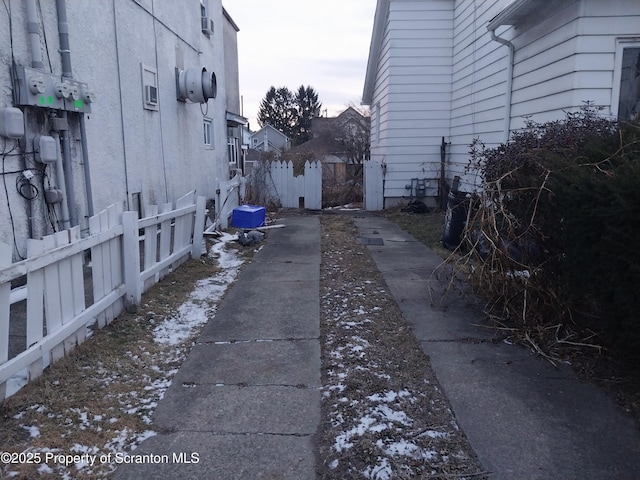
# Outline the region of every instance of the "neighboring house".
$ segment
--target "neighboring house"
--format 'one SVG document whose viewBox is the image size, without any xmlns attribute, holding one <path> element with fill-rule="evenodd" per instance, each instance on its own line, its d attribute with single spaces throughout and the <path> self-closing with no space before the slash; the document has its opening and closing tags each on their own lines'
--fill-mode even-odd
<svg viewBox="0 0 640 480">
<path fill-rule="evenodd" d="M 88 2 L 84 0 L 57 0 L 53 2 L 29 0 L 6 3 L 0 12 L 0 112 L 0 133 L 11 138 L 1 138 L 4 185 L 0 203 L 0 215 L 3 219 L 0 241 L 14 246 L 14 261 L 26 256 L 26 241 L 79 224 L 86 233 L 89 216 L 118 201 L 144 216 L 145 205 L 169 203 L 192 190 L 215 201 L 216 208 L 232 209 L 238 202 L 239 176 L 230 183 L 229 179 L 236 174 L 240 159 L 236 133 L 246 121 L 240 114 L 237 48 L 237 28 L 218 0 L 185 0 L 181 2 L 153 2 L 146 0 L 116 0 L 108 2 Z M 7 131 L 22 120 L 23 132 Z M 226 212 L 220 220 L 226 222 Z"/>
<path fill-rule="evenodd" d="M 352 149 L 347 145 L 353 143 L 345 141 L 345 136 L 351 141 L 358 136 L 359 132 L 362 136 L 367 120 L 362 114 L 352 107 L 348 108 L 335 117 L 317 117 L 312 119 L 310 130 L 312 138 L 308 141 L 291 148 L 288 153 L 293 156 L 301 156 L 306 159 L 319 160 L 323 166 L 323 179 L 335 183 L 344 183 L 347 178 L 346 164 L 351 163 L 361 163 L 363 159 L 354 159 Z"/>
<path fill-rule="evenodd" d="M 442 170 L 449 186 L 455 176 L 461 177 L 460 190 L 471 190 L 477 185 L 476 179 L 465 173 L 472 141 L 477 137 L 490 146 L 506 141 L 513 130 L 522 128 L 528 118 L 539 123 L 564 118 L 565 112 L 579 110 L 587 101 L 603 108 L 603 114 L 631 118 L 640 108 L 640 1 L 630 0 L 378 0 L 362 102 L 371 107 L 371 158 L 383 172 L 381 187 L 368 189 L 384 198 L 369 204 L 382 208 L 406 202 L 411 179 L 427 179 L 427 196 L 436 198 Z"/>
<path fill-rule="evenodd" d="M 241 105 L 239 82 L 239 71 L 237 37 L 238 27 L 223 7 L 224 22 L 223 27 L 223 42 L 225 65 L 224 69 L 226 90 L 227 145 L 229 158 L 230 179 L 236 175 L 243 176 L 244 172 L 245 149 L 242 148 L 245 143 L 243 136 L 244 130 L 249 121 L 240 115 Z"/>
<path fill-rule="evenodd" d="M 287 136 L 272 126 L 267 124 L 257 131 L 250 135 L 250 148 L 256 150 L 264 152 L 273 152 L 277 155 L 279 155 L 290 147 L 291 141 Z"/>
</svg>

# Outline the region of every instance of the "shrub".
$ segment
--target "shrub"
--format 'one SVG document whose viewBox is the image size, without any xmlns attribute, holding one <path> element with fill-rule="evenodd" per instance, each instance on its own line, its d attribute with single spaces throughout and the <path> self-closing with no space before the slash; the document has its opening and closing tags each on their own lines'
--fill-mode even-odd
<svg viewBox="0 0 640 480">
<path fill-rule="evenodd" d="M 525 129 L 513 133 L 510 142 L 489 149 L 478 140 L 472 143 L 470 169 L 476 170 L 482 180 L 482 190 L 473 198 L 463 244 L 470 248 L 468 259 L 474 256 L 472 280 L 477 289 L 489 299 L 488 312 L 495 320 L 518 330 L 526 341 L 548 352 L 559 346 L 592 344 L 595 331 L 611 345 L 635 348 L 640 347 L 640 297 L 636 292 L 636 285 L 640 285 L 640 252 L 633 241 L 640 236 L 640 132 L 637 125 L 622 125 L 600 116 L 592 106 L 586 105 L 580 112 L 566 114 L 566 119 L 540 124 L 529 121 Z"/>
</svg>

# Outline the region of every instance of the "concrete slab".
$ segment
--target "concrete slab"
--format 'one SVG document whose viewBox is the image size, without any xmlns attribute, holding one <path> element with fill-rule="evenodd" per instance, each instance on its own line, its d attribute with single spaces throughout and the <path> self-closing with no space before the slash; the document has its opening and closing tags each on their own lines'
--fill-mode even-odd
<svg viewBox="0 0 640 480">
<path fill-rule="evenodd" d="M 318 340 L 309 340 L 281 341 L 252 341 L 227 344 L 196 344 L 174 378 L 174 383 L 220 384 L 281 385 L 316 387 L 321 387 L 320 368 L 320 346 Z"/>
<path fill-rule="evenodd" d="M 292 264 L 307 264 L 311 266 L 319 265 L 320 257 L 320 251 L 316 252 L 302 245 L 291 247 L 285 244 L 272 244 L 269 249 L 262 250 L 255 255 L 251 263 L 276 263 L 291 265 Z"/>
<path fill-rule="evenodd" d="M 261 480 L 316 480 L 313 438 L 309 436 L 259 435 L 251 434 L 229 435 L 218 435 L 205 432 L 182 432 L 173 434 L 155 436 L 146 441 L 132 453 L 136 455 L 167 455 L 157 464 L 129 464 L 117 469 L 113 478 L 117 480 L 137 480 L 151 478 L 158 480 L 193 479 L 242 480 L 252 479 Z M 197 454 L 197 463 L 186 463 L 180 460 L 185 457 L 192 461 L 192 453 Z"/>
<path fill-rule="evenodd" d="M 640 478 L 640 445 L 637 432 L 631 419 L 624 417 L 606 396 L 594 386 L 578 382 L 562 369 L 555 370 L 523 348 L 502 344 L 465 344 L 454 342 L 422 342 L 423 349 L 429 355 L 440 382 L 450 400 L 457 419 L 470 440 L 483 466 L 492 473 L 491 479 L 569 479 Z"/>
<path fill-rule="evenodd" d="M 290 282 L 301 281 L 319 281 L 319 260 L 313 263 L 303 261 L 299 259 L 293 260 L 285 260 L 281 258 L 279 259 L 270 259 L 260 262 L 253 261 L 252 263 L 246 266 L 240 277 L 243 282 L 263 282 L 267 285 L 271 285 L 273 282 L 282 281 Z"/>
<path fill-rule="evenodd" d="M 222 433 L 262 433 L 286 435 L 309 435 L 315 433 L 320 419 L 320 389 L 309 389 L 285 386 L 226 386 L 204 385 L 188 386 L 176 385 L 176 388 L 170 388 L 156 410 L 154 416 L 154 428 L 163 431 L 193 431 Z"/>
<path fill-rule="evenodd" d="M 433 297 L 425 294 L 429 287 L 440 294 L 449 279 L 446 272 L 437 277 L 431 277 L 430 272 L 441 263 L 440 257 L 421 244 L 406 242 L 402 244 L 389 242 L 388 238 L 409 236 L 385 219 L 355 219 L 361 235 L 370 235 L 374 229 L 385 241 L 385 247 L 368 247 L 391 292 L 426 354 L 430 356 L 432 365 L 443 388 L 450 400 L 457 419 L 493 480 L 530 479 L 640 479 L 640 434 L 630 419 L 621 414 L 611 400 L 595 387 L 581 383 L 564 370 L 554 368 L 522 347 L 485 341 L 492 336 L 491 330 L 473 325 L 488 325 L 478 309 L 483 303 L 473 296 L 468 285 L 457 283 L 464 295 L 454 290 L 433 305 Z M 486 340 L 480 343 L 468 340 L 471 338 Z"/>
<path fill-rule="evenodd" d="M 201 343 L 236 340 L 277 339 L 310 339 L 319 337 L 319 284 L 314 281 L 300 281 L 286 282 L 282 281 L 264 282 L 241 280 L 232 287 L 225 297 L 214 318 L 204 328 L 199 339 Z"/>
</svg>

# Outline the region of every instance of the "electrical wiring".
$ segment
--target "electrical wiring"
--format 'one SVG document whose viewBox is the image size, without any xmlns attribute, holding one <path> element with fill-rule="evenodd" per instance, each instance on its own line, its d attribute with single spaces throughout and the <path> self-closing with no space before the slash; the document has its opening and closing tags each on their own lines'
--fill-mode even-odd
<svg viewBox="0 0 640 480">
<path fill-rule="evenodd" d="M 16 188 L 19 194 L 25 199 L 29 201 L 33 200 L 39 197 L 39 189 L 34 185 L 30 181 L 25 175 L 22 171 L 16 179 Z"/>
<path fill-rule="evenodd" d="M 9 216 L 11 225 L 14 248 L 18 256 L 21 260 L 25 259 L 19 251 L 16 239 L 16 235 L 15 224 L 11 207 L 9 193 L 6 180 L 6 173 L 5 166 L 6 158 L 7 154 L 12 152 L 18 147 L 18 141 L 14 142 L 14 145 L 7 153 L 6 148 L 6 138 L 4 141 L 2 152 L 2 175 L 3 183 Z"/>
</svg>

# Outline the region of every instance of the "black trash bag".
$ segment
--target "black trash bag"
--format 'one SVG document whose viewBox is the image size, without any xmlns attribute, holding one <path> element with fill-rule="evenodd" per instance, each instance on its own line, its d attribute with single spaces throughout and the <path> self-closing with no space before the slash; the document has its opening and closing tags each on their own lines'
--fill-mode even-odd
<svg viewBox="0 0 640 480">
<path fill-rule="evenodd" d="M 256 230 L 254 230 L 247 232 L 238 232 L 238 243 L 243 246 L 249 246 L 261 243 L 264 238 L 265 234 Z"/>
<path fill-rule="evenodd" d="M 416 213 L 427 213 L 429 210 L 426 204 L 422 201 L 418 200 L 414 200 L 407 205 L 407 207 L 402 208 L 401 212 Z"/>
</svg>

